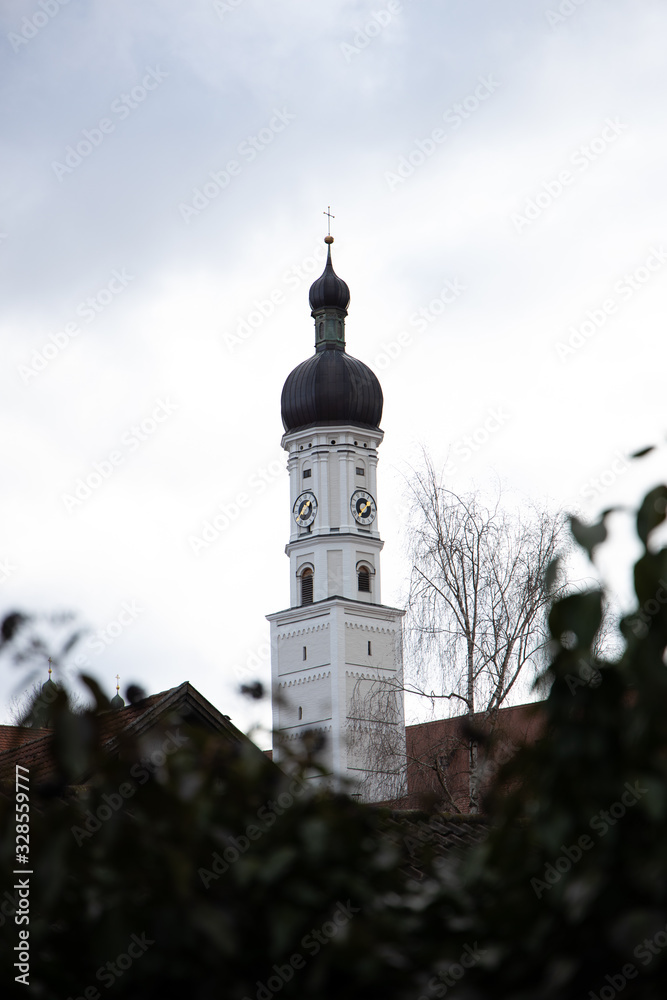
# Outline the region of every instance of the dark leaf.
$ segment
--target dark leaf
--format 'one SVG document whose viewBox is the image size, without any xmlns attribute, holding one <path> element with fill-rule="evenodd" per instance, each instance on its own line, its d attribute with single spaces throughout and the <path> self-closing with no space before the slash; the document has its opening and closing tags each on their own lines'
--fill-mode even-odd
<svg viewBox="0 0 667 1000">
<path fill-rule="evenodd" d="M 264 696 L 264 688 L 261 682 L 257 681 L 249 685 L 243 684 L 240 689 L 241 693 L 253 699 L 258 700 Z"/>
<path fill-rule="evenodd" d="M 589 648 L 599 628 L 602 619 L 603 601 L 603 595 L 601 591 L 590 591 L 585 593 L 569 595 L 554 604 L 549 615 L 549 627 L 554 638 L 560 641 L 564 635 L 576 636 L 578 647 Z"/>
<path fill-rule="evenodd" d="M 96 679 L 87 674 L 81 674 L 80 679 L 85 686 L 89 689 L 95 698 L 97 709 L 102 710 L 108 708 L 109 700 L 102 690 Z"/>
<path fill-rule="evenodd" d="M 126 689 L 126 695 L 128 702 L 132 705 L 136 704 L 146 698 L 146 691 L 138 685 L 134 684 L 130 684 Z"/>
<path fill-rule="evenodd" d="M 649 492 L 644 499 L 637 515 L 637 532 L 644 545 L 647 546 L 649 534 L 665 520 L 667 512 L 667 486 L 661 485 Z"/>
<path fill-rule="evenodd" d="M 29 620 L 29 617 L 19 612 L 14 612 L 6 616 L 2 622 L 1 631 L 3 641 L 11 641 L 14 637 L 22 625 Z"/>
<path fill-rule="evenodd" d="M 634 459 L 643 457 L 654 450 L 655 450 L 656 446 L 649 446 L 630 454 L 629 458 Z"/>
<path fill-rule="evenodd" d="M 604 522 L 607 515 L 603 514 L 598 522 L 591 525 L 586 524 L 573 515 L 569 518 L 572 535 L 577 543 L 587 551 L 589 558 L 593 558 L 593 551 L 595 547 L 605 541 L 607 537 L 607 530 Z"/>
<path fill-rule="evenodd" d="M 66 655 L 76 644 L 80 640 L 87 630 L 82 629 L 73 633 L 63 646 L 61 650 L 61 656 Z"/>
<path fill-rule="evenodd" d="M 558 578 L 560 567 L 560 557 L 555 557 L 548 565 L 545 572 L 545 583 L 547 590 L 551 590 L 556 582 Z"/>
</svg>

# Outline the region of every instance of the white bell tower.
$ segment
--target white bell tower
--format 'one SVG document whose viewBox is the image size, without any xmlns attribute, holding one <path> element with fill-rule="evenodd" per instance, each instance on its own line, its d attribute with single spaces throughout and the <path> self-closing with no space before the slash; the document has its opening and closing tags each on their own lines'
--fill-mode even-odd
<svg viewBox="0 0 667 1000">
<path fill-rule="evenodd" d="M 377 468 L 383 398 L 379 381 L 371 370 L 345 352 L 345 319 L 349 302 L 349 287 L 332 270 L 330 234 L 325 272 L 310 288 L 310 303 L 315 325 L 315 354 L 289 374 L 282 392 L 281 406 L 290 482 L 290 537 L 285 551 L 290 560 L 290 608 L 268 616 L 271 631 L 274 761 L 285 760 L 287 747 L 307 730 L 323 737 L 320 761 L 335 784 L 368 801 L 387 801 L 405 794 L 405 731 L 402 686 L 402 611 L 381 604 L 380 554 L 383 546 L 379 531 Z"/>
</svg>

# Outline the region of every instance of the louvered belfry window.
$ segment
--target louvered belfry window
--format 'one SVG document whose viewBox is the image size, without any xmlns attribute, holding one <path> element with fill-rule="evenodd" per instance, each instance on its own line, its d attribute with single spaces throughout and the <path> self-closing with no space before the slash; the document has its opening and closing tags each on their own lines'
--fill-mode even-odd
<svg viewBox="0 0 667 1000">
<path fill-rule="evenodd" d="M 301 576 L 301 605 L 313 603 L 313 574 L 311 569 L 305 569 Z"/>
<path fill-rule="evenodd" d="M 361 568 L 358 573 L 358 591 L 370 592 L 370 574 L 368 569 Z"/>
</svg>

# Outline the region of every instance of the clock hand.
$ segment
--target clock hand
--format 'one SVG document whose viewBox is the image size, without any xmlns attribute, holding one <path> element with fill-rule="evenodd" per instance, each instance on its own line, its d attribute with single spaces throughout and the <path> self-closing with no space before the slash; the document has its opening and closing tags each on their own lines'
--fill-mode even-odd
<svg viewBox="0 0 667 1000">
<path fill-rule="evenodd" d="M 308 508 L 310 505 L 310 501 L 306 501 L 299 514 L 299 516 L 304 517 L 307 512 Z"/>
</svg>

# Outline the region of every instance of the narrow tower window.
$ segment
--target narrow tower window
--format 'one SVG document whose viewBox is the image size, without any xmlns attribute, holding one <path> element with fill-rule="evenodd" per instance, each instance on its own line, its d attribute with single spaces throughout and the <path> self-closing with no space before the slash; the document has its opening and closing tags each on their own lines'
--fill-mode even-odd
<svg viewBox="0 0 667 1000">
<path fill-rule="evenodd" d="M 358 591 L 370 592 L 370 574 L 367 568 L 362 567 L 358 573 Z"/>
<path fill-rule="evenodd" d="M 303 646 L 303 659 L 304 661 L 307 660 L 307 647 L 305 646 Z"/>
<path fill-rule="evenodd" d="M 303 470 L 303 478 L 310 478 L 312 475 L 312 470 L 309 468 L 307 468 Z"/>
<path fill-rule="evenodd" d="M 306 568 L 301 575 L 301 605 L 305 605 L 313 603 L 313 573 L 311 569 Z"/>
<path fill-rule="evenodd" d="M 303 717 L 303 708 L 300 706 L 298 709 L 298 720 L 301 721 Z"/>
</svg>

